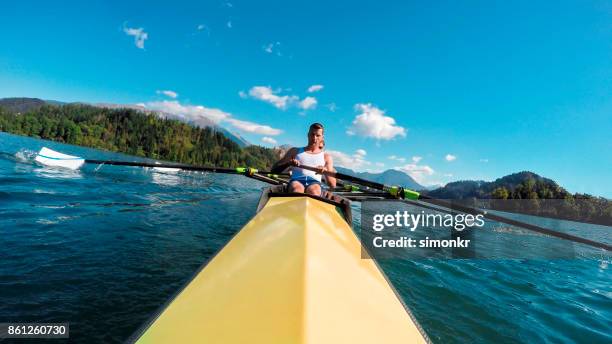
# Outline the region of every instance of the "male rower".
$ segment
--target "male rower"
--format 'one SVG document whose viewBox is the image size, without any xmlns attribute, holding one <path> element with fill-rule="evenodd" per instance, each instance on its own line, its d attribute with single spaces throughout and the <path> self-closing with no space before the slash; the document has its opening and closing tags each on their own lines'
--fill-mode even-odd
<svg viewBox="0 0 612 344">
<path fill-rule="evenodd" d="M 284 171 L 287 167 L 292 166 L 292 172 L 288 187 L 288 192 L 293 192 L 306 193 L 319 196 L 322 194 L 321 183 L 321 177 L 323 172 L 328 171 L 335 172 L 333 165 L 333 160 L 331 156 L 323 151 L 324 143 L 324 131 L 323 126 L 319 123 L 313 123 L 310 127 L 308 133 L 308 146 L 301 148 L 294 147 L 289 150 L 282 159 L 277 162 L 272 168 L 272 172 L 277 173 Z M 336 179 L 329 176 L 325 176 L 328 185 L 332 188 L 336 186 Z M 299 168 L 300 165 L 315 167 L 319 169 L 319 173 L 309 170 Z"/>
</svg>

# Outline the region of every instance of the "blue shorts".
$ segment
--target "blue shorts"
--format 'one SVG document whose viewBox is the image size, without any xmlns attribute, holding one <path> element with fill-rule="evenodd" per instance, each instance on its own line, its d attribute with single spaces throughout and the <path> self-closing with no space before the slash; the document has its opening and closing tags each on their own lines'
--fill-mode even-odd
<svg viewBox="0 0 612 344">
<path fill-rule="evenodd" d="M 302 177 L 298 177 L 294 179 L 292 179 L 288 182 L 290 183 L 294 181 L 297 181 L 303 185 L 305 189 L 312 185 L 317 184 L 320 186 L 321 186 L 321 182 L 316 179 L 313 178 L 308 176 L 304 176 Z"/>
</svg>

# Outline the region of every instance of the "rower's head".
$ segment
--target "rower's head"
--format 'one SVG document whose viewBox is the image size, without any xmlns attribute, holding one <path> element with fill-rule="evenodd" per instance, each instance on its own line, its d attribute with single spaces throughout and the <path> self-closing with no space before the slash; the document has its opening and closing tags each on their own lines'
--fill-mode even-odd
<svg viewBox="0 0 612 344">
<path fill-rule="evenodd" d="M 309 146 L 313 146 L 320 147 L 324 141 L 324 132 L 323 125 L 319 123 L 313 123 L 312 125 L 311 123 L 308 133 L 308 144 Z"/>
</svg>

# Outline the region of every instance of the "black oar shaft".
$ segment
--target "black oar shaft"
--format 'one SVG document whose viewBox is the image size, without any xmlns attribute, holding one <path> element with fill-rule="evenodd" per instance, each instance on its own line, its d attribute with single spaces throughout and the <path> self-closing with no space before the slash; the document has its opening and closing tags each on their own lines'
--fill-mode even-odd
<svg viewBox="0 0 612 344">
<path fill-rule="evenodd" d="M 247 176 L 250 177 L 250 178 L 264 182 L 274 185 L 280 185 L 284 184 L 284 182 L 280 180 L 275 178 L 271 178 L 266 176 L 255 173 Z"/>
<path fill-rule="evenodd" d="M 104 165 L 125 166 L 139 167 L 162 168 L 176 168 L 187 171 L 210 172 L 232 174 L 248 174 L 248 167 L 246 170 L 247 173 L 236 168 L 225 168 L 201 166 L 196 166 L 184 164 L 163 163 L 147 162 L 122 161 L 104 160 L 100 160 L 86 159 L 84 163 Z M 256 173 L 263 175 L 272 175 L 271 172 L 252 170 Z M 279 176 L 277 173 L 273 175 Z M 283 176 L 281 173 L 280 176 Z"/>
<path fill-rule="evenodd" d="M 511 219 L 497 215 L 478 209 L 439 199 L 435 199 L 427 196 L 421 195 L 420 200 L 428 203 L 469 214 L 476 215 L 481 215 L 490 220 L 508 224 L 516 226 L 543 234 L 567 240 L 572 241 L 607 250 L 612 252 L 612 246 L 604 243 L 569 234 L 552 230 L 547 228 L 524 222 Z"/>
<path fill-rule="evenodd" d="M 328 176 L 340 179 L 342 180 L 349 181 L 376 189 L 383 190 L 385 189 L 385 185 L 380 183 L 370 181 L 360 178 L 341 173 L 337 172 L 325 171 L 321 172 L 319 168 L 303 165 L 302 165 L 296 167 L 312 171 Z"/>
<path fill-rule="evenodd" d="M 454 210 L 458 210 L 465 213 L 476 215 L 482 214 L 485 218 L 496 221 L 524 228 L 536 232 L 567 240 L 576 242 L 607 250 L 612 252 L 612 246 L 607 244 L 572 235 L 531 224 L 484 212 L 481 210 L 470 207 L 452 203 L 418 194 L 419 200 Z M 322 171 L 318 168 L 302 165 L 298 167 L 336 178 L 349 181 L 383 191 L 388 191 L 389 187 L 383 184 L 369 181 L 364 179 L 336 172 Z"/>
<path fill-rule="evenodd" d="M 177 168 L 184 170 L 195 171 L 211 172 L 226 173 L 238 173 L 235 169 L 219 168 L 215 167 L 195 166 L 180 164 L 157 163 L 141 162 L 122 161 L 118 161 L 94 160 L 86 159 L 85 162 L 86 163 L 107 165 L 122 166 L 129 166 L 138 167 Z"/>
</svg>

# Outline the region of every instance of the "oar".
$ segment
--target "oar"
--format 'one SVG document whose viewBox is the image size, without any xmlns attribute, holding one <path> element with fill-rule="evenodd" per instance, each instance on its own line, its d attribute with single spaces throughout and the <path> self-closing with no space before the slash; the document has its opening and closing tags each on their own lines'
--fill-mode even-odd
<svg viewBox="0 0 612 344">
<path fill-rule="evenodd" d="M 154 168 L 163 168 L 178 169 L 188 171 L 208 172 L 230 174 L 240 174 L 248 176 L 258 175 L 264 177 L 276 179 L 282 176 L 288 176 L 288 174 L 274 174 L 270 172 L 263 172 L 256 169 L 248 167 L 226 168 L 200 166 L 196 166 L 184 164 L 149 162 L 121 161 L 85 159 L 80 157 L 68 155 L 43 147 L 37 155 L 35 160 L 43 165 L 61 167 L 72 169 L 78 169 L 84 164 L 110 165 L 119 166 L 145 167 Z"/>
<path fill-rule="evenodd" d="M 346 181 L 349 181 L 378 190 L 384 191 L 397 198 L 406 199 L 418 200 L 420 196 L 420 193 L 397 186 L 390 186 L 360 178 L 337 172 L 325 171 L 321 173 L 320 169 L 315 167 L 303 165 L 299 165 L 300 168 L 312 171 Z M 351 188 L 356 191 L 361 189 L 356 186 L 349 186 L 345 188 Z"/>
<path fill-rule="evenodd" d="M 532 231 L 566 240 L 572 241 L 604 249 L 608 251 L 612 251 L 612 246 L 607 244 L 576 236 L 569 234 L 556 231 L 539 226 L 507 218 L 474 208 L 457 204 L 423 195 L 418 192 L 398 186 L 390 186 L 341 173 L 326 171 L 322 171 L 318 168 L 302 165 L 299 168 L 305 169 L 336 178 L 362 185 L 379 190 L 387 192 L 392 198 L 417 201 L 421 201 L 440 206 L 453 210 L 458 210 L 464 213 L 475 215 L 481 215 L 485 218 L 495 221 L 521 227 Z M 350 191 L 363 191 L 357 186 L 349 186 Z M 419 205 L 419 202 L 415 202 L 411 204 Z"/>
</svg>

